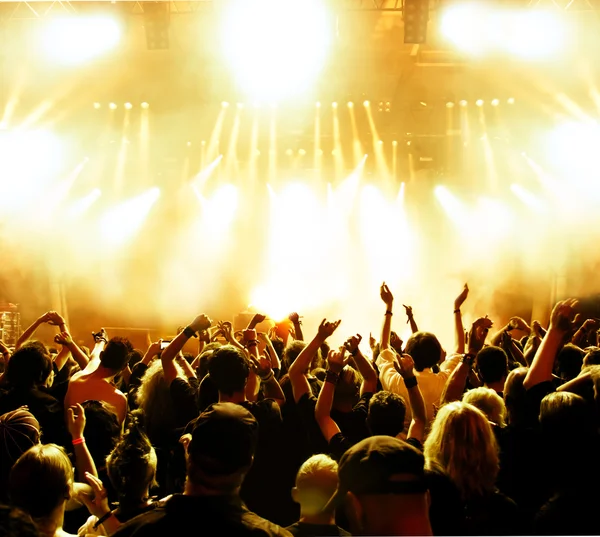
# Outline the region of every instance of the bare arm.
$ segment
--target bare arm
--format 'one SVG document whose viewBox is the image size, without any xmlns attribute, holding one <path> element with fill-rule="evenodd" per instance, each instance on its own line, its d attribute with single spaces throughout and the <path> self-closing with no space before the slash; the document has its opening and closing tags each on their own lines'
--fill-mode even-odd
<svg viewBox="0 0 600 537">
<path fill-rule="evenodd" d="M 525 389 L 529 389 L 538 384 L 543 382 L 552 380 L 552 374 L 555 358 L 562 345 L 567 334 L 571 328 L 571 320 L 574 314 L 574 309 L 577 305 L 577 301 L 573 299 L 566 299 L 568 300 L 558 302 L 553 309 L 550 322 L 550 326 L 536 354 L 524 380 L 523 384 Z"/>
<path fill-rule="evenodd" d="M 87 365 L 85 369 L 86 372 L 90 372 L 95 371 L 100 363 L 100 356 L 106 345 L 108 341 L 106 332 L 103 328 L 98 334 L 94 334 L 95 345 L 91 353 L 90 358 Z"/>
<path fill-rule="evenodd" d="M 285 402 L 285 396 L 280 386 L 273 373 L 270 360 L 263 356 L 260 356 L 258 352 L 258 342 L 256 339 L 256 331 L 252 329 L 248 329 L 244 331 L 244 337 L 247 342 L 247 347 L 251 366 L 255 374 L 261 379 L 261 383 L 263 387 L 265 397 L 273 399 L 281 407 Z"/>
<path fill-rule="evenodd" d="M 25 342 L 29 340 L 38 328 L 43 324 L 49 322 L 49 312 L 43 315 L 34 321 L 23 333 L 18 339 L 14 349 L 19 349 Z"/>
<path fill-rule="evenodd" d="M 386 350 L 390 348 L 391 320 L 393 313 L 393 301 L 394 297 L 384 281 L 380 289 L 380 296 L 386 307 L 383 326 L 382 327 L 381 340 L 380 345 L 381 350 Z"/>
<path fill-rule="evenodd" d="M 278 355 L 267 333 L 258 333 L 257 336 L 262 339 L 265 344 L 265 350 L 271 362 L 272 369 L 277 370 L 281 370 L 281 363 Z"/>
<path fill-rule="evenodd" d="M 413 333 L 418 332 L 418 327 L 414 318 L 412 307 L 410 306 L 403 305 L 404 308 L 408 319 L 407 323 L 408 322 L 410 325 L 412 334 Z"/>
<path fill-rule="evenodd" d="M 70 355 L 69 349 L 65 346 L 62 346 L 61 349 L 54 359 L 54 363 L 58 371 L 61 371 L 68 359 Z"/>
<path fill-rule="evenodd" d="M 318 332 L 312 341 L 307 344 L 290 367 L 288 373 L 294 396 L 295 402 L 298 402 L 306 393 L 310 393 L 310 387 L 306 373 L 312 360 L 322 344 L 326 339 L 332 335 L 342 321 L 332 322 L 327 322 L 324 318 L 319 327 Z"/>
<path fill-rule="evenodd" d="M 69 352 L 82 370 L 85 370 L 90 360 L 74 341 L 72 337 L 68 331 L 63 331 L 55 337 L 55 342 L 63 345 L 63 350 L 67 349 L 67 356 L 64 361 L 66 361 Z M 60 370 L 63 367 L 59 367 Z"/>
<path fill-rule="evenodd" d="M 180 366 L 182 368 L 187 379 L 196 378 L 196 374 L 192 367 L 187 361 L 181 352 L 179 352 L 175 359 Z"/>
<path fill-rule="evenodd" d="M 423 443 L 427 421 L 426 408 L 425 403 L 414 372 L 414 361 L 410 355 L 405 354 L 396 359 L 396 367 L 400 375 L 402 376 L 406 386 L 409 397 L 409 402 L 412 413 L 412 418 L 407 435 L 408 438 L 414 438 Z"/>
<path fill-rule="evenodd" d="M 298 313 L 294 312 L 289 315 L 289 320 L 293 323 L 295 336 L 295 340 L 304 341 L 304 337 L 301 325 L 300 317 L 299 317 Z"/>
<path fill-rule="evenodd" d="M 340 352 L 330 351 L 327 358 L 328 364 L 328 369 L 326 379 L 320 391 L 315 410 L 315 418 L 327 443 L 330 441 L 332 437 L 341 432 L 339 426 L 331 417 L 331 412 L 336 384 L 343 369 L 347 362 L 346 353 L 346 349 L 342 348 Z"/>
<path fill-rule="evenodd" d="M 174 362 L 175 358 L 182 349 L 189 338 L 198 332 L 209 328 L 211 324 L 211 320 L 204 314 L 199 314 L 192 322 L 189 326 L 178 334 L 161 353 L 161 360 L 165 381 L 169 386 L 179 374 Z"/>
<path fill-rule="evenodd" d="M 84 409 L 79 403 L 67 409 L 67 426 L 72 438 L 75 457 L 76 468 L 81 481 L 87 473 L 96 477 L 98 476 L 94 461 L 88 449 L 83 436 L 86 420 Z"/>
<path fill-rule="evenodd" d="M 468 296 L 469 290 L 468 285 L 466 282 L 459 296 L 455 299 L 454 306 L 455 339 L 456 351 L 459 355 L 465 353 L 465 336 L 462 318 L 461 308 Z"/>
<path fill-rule="evenodd" d="M 345 347 L 353 358 L 357 368 L 363 379 L 361 386 L 360 393 L 361 397 L 366 393 L 373 393 L 377 391 L 377 384 L 378 376 L 373 366 L 365 357 L 360 350 L 359 345 L 362 337 L 358 334 L 349 338 L 344 345 Z"/>
</svg>

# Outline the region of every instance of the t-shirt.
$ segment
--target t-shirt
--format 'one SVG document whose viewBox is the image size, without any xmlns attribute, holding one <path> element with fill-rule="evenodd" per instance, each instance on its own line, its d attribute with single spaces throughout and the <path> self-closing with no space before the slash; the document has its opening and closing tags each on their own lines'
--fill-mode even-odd
<svg viewBox="0 0 600 537">
<path fill-rule="evenodd" d="M 330 525 L 322 524 L 311 524 L 302 522 L 298 522 L 286 528 L 286 530 L 296 537 L 333 537 L 350 536 L 351 534 L 343 529 L 334 524 Z"/>
<path fill-rule="evenodd" d="M 114 537 L 150 537 L 208 535 L 217 535 L 247 537 L 269 536 L 274 537 L 290 537 L 289 532 L 250 511 L 238 497 L 220 496 L 200 497 L 180 495 L 174 495 L 166 500 L 161 501 L 155 509 L 134 518 L 122 526 L 114 533 Z"/>
</svg>

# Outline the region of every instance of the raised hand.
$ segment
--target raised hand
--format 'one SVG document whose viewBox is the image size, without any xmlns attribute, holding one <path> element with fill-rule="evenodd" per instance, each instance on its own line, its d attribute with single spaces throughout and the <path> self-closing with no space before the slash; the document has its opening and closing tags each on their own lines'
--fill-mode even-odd
<svg viewBox="0 0 600 537">
<path fill-rule="evenodd" d="M 266 315 L 258 313 L 255 313 L 249 325 L 249 327 L 254 327 L 259 324 L 266 320 Z"/>
<path fill-rule="evenodd" d="M 377 343 L 376 339 L 372 336 L 372 333 L 370 333 L 369 336 L 369 345 L 372 351 L 375 347 L 376 347 Z"/>
<path fill-rule="evenodd" d="M 382 285 L 380 288 L 380 296 L 382 300 L 388 309 L 390 309 L 393 304 L 394 297 L 389 288 L 385 282 L 384 281 Z"/>
<path fill-rule="evenodd" d="M 242 333 L 244 342 L 246 343 L 257 340 L 257 333 L 255 329 L 246 329 L 242 331 Z"/>
<path fill-rule="evenodd" d="M 468 353 L 476 355 L 483 347 L 488 333 L 493 324 L 491 320 L 487 317 L 477 319 L 473 324 L 469 333 Z"/>
<path fill-rule="evenodd" d="M 188 326 L 195 332 L 201 332 L 208 329 L 213 324 L 210 318 L 204 314 L 199 314 Z"/>
<path fill-rule="evenodd" d="M 271 361 L 267 357 L 263 355 L 259 356 L 258 358 L 249 353 L 248 353 L 250 360 L 250 365 L 255 374 L 257 375 L 262 379 L 266 378 L 270 376 L 272 371 Z"/>
<path fill-rule="evenodd" d="M 529 332 L 531 329 L 524 319 L 523 319 L 519 317 L 512 317 L 509 322 L 509 329 L 512 330 L 517 329 L 523 331 Z"/>
<path fill-rule="evenodd" d="M 348 338 L 344 344 L 344 348 L 352 355 L 354 355 L 358 350 L 359 345 L 363 337 L 359 334 L 354 335 L 356 336 L 352 336 Z"/>
<path fill-rule="evenodd" d="M 75 404 L 67 409 L 67 424 L 68 430 L 74 440 L 83 437 L 83 433 L 85 428 L 86 420 L 85 412 L 83 408 L 80 404 Z"/>
<path fill-rule="evenodd" d="M 146 353 L 148 355 L 151 357 L 157 356 L 161 351 L 162 340 L 160 340 L 156 342 L 153 342 L 150 344 Z"/>
<path fill-rule="evenodd" d="M 106 344 L 108 341 L 108 336 L 106 330 L 102 327 L 99 332 L 96 333 L 92 332 L 92 335 L 94 339 L 95 343 L 97 343 L 103 340 Z"/>
<path fill-rule="evenodd" d="M 570 331 L 572 327 L 572 321 L 575 315 L 575 309 L 578 305 L 578 301 L 574 299 L 568 299 L 563 301 L 559 301 L 555 306 L 552 312 L 550 322 L 550 329 L 566 333 Z"/>
<path fill-rule="evenodd" d="M 598 329 L 598 323 L 599 322 L 594 319 L 586 319 L 583 324 L 581 328 L 582 331 L 588 332 L 594 329 Z"/>
<path fill-rule="evenodd" d="M 339 374 L 343 369 L 347 363 L 350 357 L 346 357 L 346 348 L 341 346 L 339 351 L 332 350 L 327 354 L 328 369 L 334 372 Z"/>
<path fill-rule="evenodd" d="M 406 354 L 402 354 L 397 356 L 394 361 L 394 366 L 397 372 L 405 379 L 410 378 L 415 376 L 414 371 L 414 360 L 410 355 Z"/>
<path fill-rule="evenodd" d="M 54 339 L 54 342 L 63 346 L 67 346 L 73 343 L 73 340 L 71 335 L 66 331 L 65 331 L 56 335 Z"/>
<path fill-rule="evenodd" d="M 111 511 L 108 500 L 108 493 L 101 480 L 86 471 L 85 476 L 92 490 L 93 496 L 91 497 L 84 494 L 80 494 L 78 499 L 82 501 L 90 513 L 98 518 L 102 517 L 107 513 Z"/>
<path fill-rule="evenodd" d="M 403 304 L 404 309 L 405 307 L 405 312 L 409 320 L 413 317 L 413 311 L 411 306 L 408 306 Z"/>
<path fill-rule="evenodd" d="M 333 334 L 340 324 L 341 320 L 333 322 L 329 322 L 324 318 L 319 326 L 318 331 L 318 335 L 323 341 L 329 337 Z"/>
<path fill-rule="evenodd" d="M 65 325 L 65 320 L 58 312 L 54 311 L 49 311 L 51 312 L 46 313 L 47 320 L 45 322 L 52 325 L 59 326 Z"/>
<path fill-rule="evenodd" d="M 463 290 L 461 292 L 457 297 L 454 302 L 454 308 L 455 310 L 459 310 L 467 299 L 469 291 L 468 284 L 466 283 L 465 282 Z"/>
<path fill-rule="evenodd" d="M 288 318 L 293 324 L 297 324 L 300 323 L 300 317 L 298 313 L 294 312 L 293 312 L 289 314 Z"/>
</svg>

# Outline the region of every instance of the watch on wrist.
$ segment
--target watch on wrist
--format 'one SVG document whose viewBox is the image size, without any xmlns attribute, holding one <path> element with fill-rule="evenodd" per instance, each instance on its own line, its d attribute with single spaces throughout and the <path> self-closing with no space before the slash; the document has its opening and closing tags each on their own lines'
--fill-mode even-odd
<svg viewBox="0 0 600 537">
<path fill-rule="evenodd" d="M 183 331 L 184 335 L 189 338 L 196 337 L 198 337 L 196 331 L 194 330 L 189 326 L 187 326 Z"/>
</svg>

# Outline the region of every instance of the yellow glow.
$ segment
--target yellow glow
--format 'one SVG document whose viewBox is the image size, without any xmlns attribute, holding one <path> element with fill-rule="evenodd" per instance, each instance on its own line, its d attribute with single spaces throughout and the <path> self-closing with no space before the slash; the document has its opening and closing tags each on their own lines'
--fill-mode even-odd
<svg viewBox="0 0 600 537">
<path fill-rule="evenodd" d="M 73 203 L 67 212 L 67 214 L 70 218 L 74 219 L 79 217 L 89 210 L 89 209 L 101 196 L 101 190 L 97 188 L 92 190 L 89 194 Z"/>
<path fill-rule="evenodd" d="M 131 103 L 127 102 L 128 103 L 125 103 L 124 107 L 126 108 L 124 109 L 130 110 L 134 107 L 133 106 Z"/>
<path fill-rule="evenodd" d="M 149 103 L 145 102 L 143 102 L 142 101 L 141 106 L 144 109 L 148 109 L 149 107 Z"/>
<path fill-rule="evenodd" d="M 217 235 L 221 237 L 228 231 L 233 221 L 237 211 L 239 201 L 238 190 L 236 187 L 230 184 L 225 184 L 220 187 L 211 198 L 205 200 L 203 207 L 204 211 L 203 218 L 204 223 L 213 238 Z"/>
<path fill-rule="evenodd" d="M 110 102 L 109 107 L 111 110 L 115 110 L 117 109 L 117 105 L 115 103 L 111 103 Z"/>
<path fill-rule="evenodd" d="M 544 212 L 544 206 L 540 199 L 520 185 L 516 184 L 512 184 L 510 188 L 513 193 L 526 205 L 530 208 L 537 212 Z"/>
<path fill-rule="evenodd" d="M 160 190 L 157 186 L 138 196 L 127 201 L 106 213 L 100 222 L 100 231 L 102 239 L 109 245 L 114 246 L 119 246 L 131 239 L 144 223 L 152 207 L 160 196 Z"/>
<path fill-rule="evenodd" d="M 52 60 L 66 64 L 77 64 L 86 62 L 115 48 L 121 40 L 121 28 L 118 22 L 113 18 L 102 16 L 86 17 L 79 16 L 75 17 L 59 18 L 48 20 L 41 33 L 40 51 Z"/>
<path fill-rule="evenodd" d="M 241 88 L 252 98 L 274 100 L 303 93 L 309 88 L 320 71 L 328 54 L 332 38 L 333 26 L 330 16 L 323 3 L 317 0 L 304 0 L 300 3 L 293 0 L 232 1 L 224 14 L 221 36 L 224 53 Z"/>
</svg>

